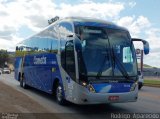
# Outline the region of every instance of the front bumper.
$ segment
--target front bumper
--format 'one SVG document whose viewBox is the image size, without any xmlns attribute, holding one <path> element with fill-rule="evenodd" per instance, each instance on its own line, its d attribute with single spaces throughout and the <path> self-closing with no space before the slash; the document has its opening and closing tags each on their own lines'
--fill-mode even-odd
<svg viewBox="0 0 160 119">
<path fill-rule="evenodd" d="M 134 91 L 122 93 L 96 93 L 90 92 L 85 88 L 84 90 L 84 87 L 80 87 L 82 88 L 77 90 L 77 94 L 73 100 L 72 101 L 73 103 L 80 104 L 100 104 L 115 103 L 131 102 L 133 102 L 137 101 L 138 97 L 138 86 L 137 86 Z M 115 101 L 111 101 L 109 100 L 109 96 L 118 96 L 119 98 L 119 99 Z"/>
</svg>

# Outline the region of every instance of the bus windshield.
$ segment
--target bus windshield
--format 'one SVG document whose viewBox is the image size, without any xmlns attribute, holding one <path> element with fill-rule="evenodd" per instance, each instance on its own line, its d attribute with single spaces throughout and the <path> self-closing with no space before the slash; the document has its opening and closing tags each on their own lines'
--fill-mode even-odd
<svg viewBox="0 0 160 119">
<path fill-rule="evenodd" d="M 111 77 L 116 76 L 124 76 L 124 72 L 127 76 L 137 76 L 136 59 L 134 48 L 134 47 L 130 39 L 129 34 L 127 31 L 122 30 L 110 29 L 103 27 L 82 26 L 78 26 L 77 31 L 79 37 L 81 41 L 82 48 L 82 52 L 81 61 L 79 65 L 82 65 L 79 67 L 84 67 L 79 70 L 85 70 L 87 76 L 97 76 L 102 77 L 107 76 Z"/>
</svg>

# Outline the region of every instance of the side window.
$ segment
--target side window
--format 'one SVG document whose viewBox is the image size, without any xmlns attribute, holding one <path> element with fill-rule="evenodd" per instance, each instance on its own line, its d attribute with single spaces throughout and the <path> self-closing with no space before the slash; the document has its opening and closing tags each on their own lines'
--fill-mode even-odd
<svg viewBox="0 0 160 119">
<path fill-rule="evenodd" d="M 61 22 L 59 25 L 59 27 L 60 33 L 64 33 L 62 34 L 68 33 L 72 33 L 73 32 L 72 25 L 70 23 L 66 22 Z"/>
<path fill-rule="evenodd" d="M 71 24 L 66 22 L 63 22 L 59 24 L 59 28 L 61 43 L 60 41 L 61 47 L 62 48 L 66 47 L 65 46 L 66 40 L 67 40 L 67 36 L 69 33 L 73 33 L 72 25 Z"/>
<path fill-rule="evenodd" d="M 74 48 L 73 40 L 68 41 L 70 40 L 67 37 L 67 36 L 69 33 L 73 33 L 72 25 L 70 23 L 64 22 L 59 24 L 60 39 L 61 57 L 61 62 L 62 66 L 66 71 L 70 77 L 74 80 L 76 79 L 75 65 L 75 61 Z"/>
<path fill-rule="evenodd" d="M 69 33 L 73 33 L 72 25 L 71 24 L 66 22 L 63 22 L 59 24 L 60 39 L 60 43 L 61 55 L 61 63 L 63 68 L 65 68 L 65 47 L 67 40 L 67 34 Z"/>
<path fill-rule="evenodd" d="M 47 29 L 43 31 L 31 38 L 32 40 L 32 41 L 31 45 L 35 52 L 48 52 L 57 53 L 58 51 L 58 41 L 57 34 L 54 28 L 54 26 L 52 26 Z"/>
<path fill-rule="evenodd" d="M 16 47 L 16 48 L 17 53 L 15 53 L 19 55 L 23 54 L 20 52 L 25 52 L 30 54 L 35 53 L 39 53 L 48 52 L 57 53 L 58 51 L 59 40 L 58 39 L 57 27 L 52 25 L 53 26 L 51 26 L 47 29 L 43 31 L 42 31 L 36 35 L 26 40 L 25 40 L 19 44 L 20 45 Z"/>
<path fill-rule="evenodd" d="M 58 34 L 57 25 L 53 25 L 55 26 L 51 26 L 48 30 L 49 30 L 49 34 L 50 38 L 48 40 L 49 45 L 48 46 L 51 52 L 56 53 L 58 52 L 58 48 L 59 42 Z"/>
<path fill-rule="evenodd" d="M 65 53 L 65 64 L 66 62 L 65 68 L 67 72 L 74 81 L 76 78 L 75 67 L 75 63 L 74 50 L 73 39 L 72 41 L 68 41 L 66 42 Z"/>
</svg>

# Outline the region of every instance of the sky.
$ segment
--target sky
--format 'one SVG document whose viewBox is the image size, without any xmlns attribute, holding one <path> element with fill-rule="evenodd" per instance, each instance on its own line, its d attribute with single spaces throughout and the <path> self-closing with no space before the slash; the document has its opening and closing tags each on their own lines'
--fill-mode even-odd
<svg viewBox="0 0 160 119">
<path fill-rule="evenodd" d="M 53 17 L 58 16 L 61 18 L 72 16 L 90 17 L 110 21 L 118 25 L 125 27 L 130 31 L 131 37 L 144 39 L 148 41 L 150 45 L 150 54 L 145 56 L 144 57 L 144 63 L 156 67 L 160 67 L 160 15 L 159 13 L 160 9 L 159 4 L 160 6 L 160 0 L 102 0 L 0 0 L 0 49 L 6 49 L 9 51 L 14 51 L 17 43 L 34 34 L 38 32 L 44 28 L 48 25 L 47 21 Z M 135 48 L 142 48 L 142 44 L 135 44 Z"/>
</svg>

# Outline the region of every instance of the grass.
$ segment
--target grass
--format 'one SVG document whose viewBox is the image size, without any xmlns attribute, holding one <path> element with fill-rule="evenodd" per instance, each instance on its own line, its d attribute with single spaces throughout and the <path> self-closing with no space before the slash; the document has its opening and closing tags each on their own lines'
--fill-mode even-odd
<svg viewBox="0 0 160 119">
<path fill-rule="evenodd" d="M 144 80 L 144 83 L 155 84 L 160 84 L 160 80 Z"/>
<path fill-rule="evenodd" d="M 144 80 L 144 85 L 149 86 L 160 87 L 160 80 L 153 80 L 149 79 L 151 80 Z"/>
</svg>

